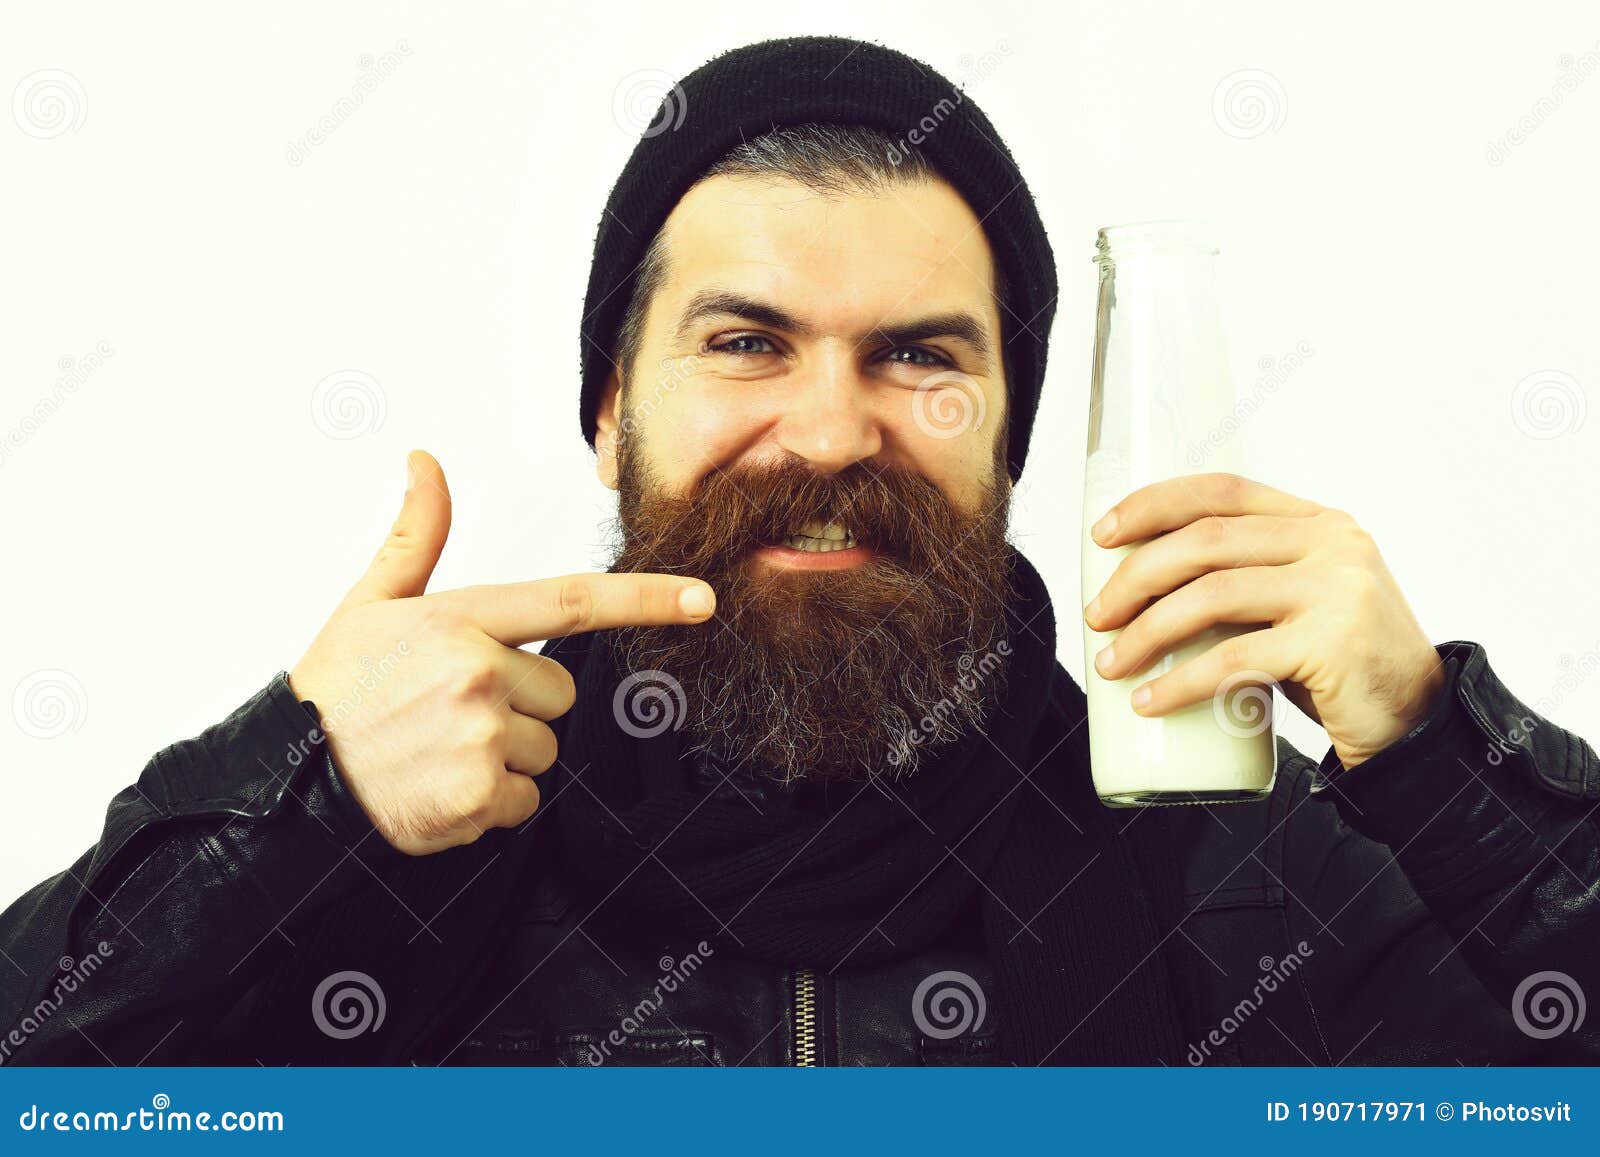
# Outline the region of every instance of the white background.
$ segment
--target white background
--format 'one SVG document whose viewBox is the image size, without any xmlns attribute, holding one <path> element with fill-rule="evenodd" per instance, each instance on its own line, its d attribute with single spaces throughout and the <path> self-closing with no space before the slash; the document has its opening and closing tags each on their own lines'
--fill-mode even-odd
<svg viewBox="0 0 1600 1157">
<path fill-rule="evenodd" d="M 625 97 L 659 71 L 678 77 L 722 49 L 768 36 L 825 32 L 876 38 L 963 80 L 1019 157 L 1056 248 L 1062 291 L 1044 400 L 1016 510 L 1016 537 L 1062 604 L 1061 659 L 1081 680 L 1077 541 L 1097 227 L 1151 217 L 1209 217 L 1221 229 L 1226 314 L 1239 393 L 1302 341 L 1314 350 L 1244 426 L 1256 478 L 1356 514 L 1375 536 L 1432 639 L 1478 639 L 1511 689 L 1567 728 L 1600 736 L 1600 613 L 1593 501 L 1600 475 L 1600 338 L 1597 327 L 1600 15 L 1590 2 L 1519 5 L 1486 21 L 1447 5 L 884 4 L 811 0 L 803 5 L 321 5 L 8 5 L 0 22 L 0 231 L 0 524 L 5 528 L 0 652 L 0 905 L 68 863 L 96 838 L 106 803 L 160 747 L 205 728 L 291 664 L 381 540 L 401 496 L 404 451 L 422 445 L 442 459 L 456 498 L 455 526 L 435 586 L 533 578 L 600 566 L 610 494 L 599 487 L 575 420 L 577 324 L 594 229 L 607 191 L 631 148 Z M 403 40 L 410 54 L 296 165 L 288 150 L 357 85 L 363 55 L 390 52 Z M 370 375 L 383 406 L 355 412 L 356 438 L 313 410 L 318 382 L 343 369 Z M 40 72 L 68 98 L 63 123 L 16 106 L 15 91 Z M 41 420 L 29 416 L 56 391 L 64 358 L 83 362 L 101 341 L 114 351 Z M 60 671 L 74 680 L 55 717 L 34 692 Z M 1326 739 L 1299 716 L 1286 734 L 1319 757 Z M 1217 91 L 1240 86 L 1265 103 L 1231 110 Z"/>
</svg>

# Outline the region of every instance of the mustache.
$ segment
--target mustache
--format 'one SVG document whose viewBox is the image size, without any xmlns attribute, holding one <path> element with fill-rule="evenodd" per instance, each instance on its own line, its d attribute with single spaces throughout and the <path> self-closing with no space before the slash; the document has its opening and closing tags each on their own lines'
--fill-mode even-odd
<svg viewBox="0 0 1600 1157">
<path fill-rule="evenodd" d="M 780 542 L 813 519 L 848 527 L 857 543 L 874 549 L 882 562 L 925 574 L 949 554 L 950 543 L 1004 517 L 1005 498 L 994 481 L 981 493 L 976 512 L 962 511 L 935 482 L 920 473 L 898 465 L 861 461 L 827 474 L 796 458 L 716 468 L 703 476 L 683 495 L 667 494 L 641 471 L 631 455 L 625 455 L 618 521 L 627 553 L 670 541 L 672 549 L 660 551 L 675 573 L 703 573 L 755 548 Z"/>
</svg>

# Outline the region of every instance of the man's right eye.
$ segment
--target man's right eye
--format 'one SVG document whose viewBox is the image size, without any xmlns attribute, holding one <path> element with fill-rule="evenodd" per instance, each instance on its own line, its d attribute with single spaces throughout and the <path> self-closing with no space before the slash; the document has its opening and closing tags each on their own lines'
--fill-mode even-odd
<svg viewBox="0 0 1600 1157">
<path fill-rule="evenodd" d="M 761 335 L 741 334 L 707 346 L 709 352 L 726 353 L 736 356 L 757 356 L 763 354 L 776 352 L 769 339 Z"/>
</svg>

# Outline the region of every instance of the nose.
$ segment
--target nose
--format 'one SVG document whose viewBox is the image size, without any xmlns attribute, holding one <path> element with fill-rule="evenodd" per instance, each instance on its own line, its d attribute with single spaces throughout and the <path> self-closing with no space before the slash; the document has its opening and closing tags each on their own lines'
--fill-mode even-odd
<svg viewBox="0 0 1600 1157">
<path fill-rule="evenodd" d="M 855 365 L 855 350 L 847 348 L 814 362 L 810 373 L 795 378 L 793 391 L 777 429 L 777 439 L 782 448 L 801 458 L 821 473 L 836 473 L 857 462 L 877 456 L 883 450 L 883 431 L 870 403 L 869 389 Z"/>
</svg>

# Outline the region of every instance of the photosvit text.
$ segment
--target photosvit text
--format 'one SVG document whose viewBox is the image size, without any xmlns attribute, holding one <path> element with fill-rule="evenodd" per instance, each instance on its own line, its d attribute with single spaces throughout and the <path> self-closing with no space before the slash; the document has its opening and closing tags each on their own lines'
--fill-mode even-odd
<svg viewBox="0 0 1600 1157">
<path fill-rule="evenodd" d="M 1323 1101 L 1301 1102 L 1295 1105 L 1280 1101 L 1267 1101 L 1265 1118 L 1270 1122 L 1422 1122 L 1430 1120 L 1490 1123 L 1521 1122 L 1571 1123 L 1571 1104 L 1563 1101 L 1545 1105 L 1500 1104 L 1492 1105 L 1482 1101 L 1441 1101 L 1433 1105 L 1419 1101 Z"/>
</svg>

